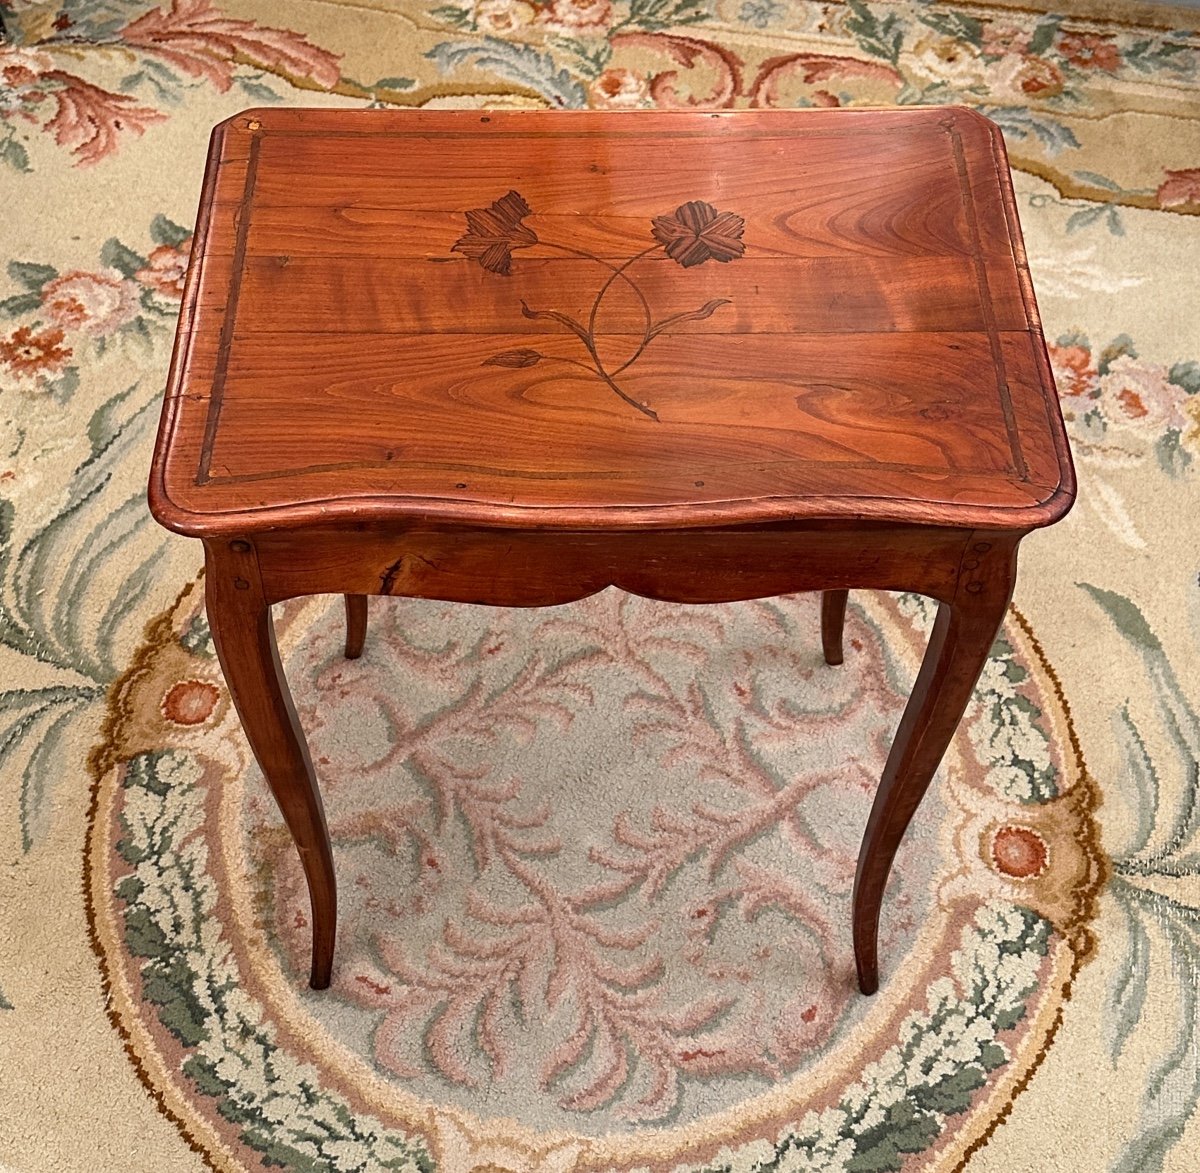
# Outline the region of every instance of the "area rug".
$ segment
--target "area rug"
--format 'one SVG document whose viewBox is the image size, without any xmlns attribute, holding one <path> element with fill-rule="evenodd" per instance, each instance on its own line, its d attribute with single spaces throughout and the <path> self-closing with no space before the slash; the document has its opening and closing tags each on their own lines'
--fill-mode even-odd
<svg viewBox="0 0 1200 1173">
<path fill-rule="evenodd" d="M 18 2 L 0 3 L 0 254 L 0 794 L 0 1170 L 664 1171 L 1186 1171 L 1200 1168 L 1200 712 L 1200 38 L 1185 9 L 1072 0 L 1064 14 L 1006 4 L 785 3 L 781 0 L 486 0 L 425 6 L 393 0 Z M 971 104 L 1004 129 L 1033 273 L 1080 480 L 1080 502 L 1064 523 L 1025 542 L 1017 595 L 965 720 L 900 852 L 883 913 L 881 992 L 857 995 L 849 939 L 850 884 L 865 816 L 932 620 L 919 596 L 852 592 L 843 666 L 823 663 L 815 597 L 684 608 L 607 592 L 565 607 L 519 612 L 415 600 L 372 599 L 366 655 L 346 661 L 341 600 L 316 598 L 275 609 L 281 648 L 322 781 L 343 900 L 332 989 L 307 989 L 308 907 L 298 862 L 231 709 L 205 622 L 199 548 L 150 521 L 143 492 L 211 125 L 263 104 L 602 108 Z"/>
</svg>

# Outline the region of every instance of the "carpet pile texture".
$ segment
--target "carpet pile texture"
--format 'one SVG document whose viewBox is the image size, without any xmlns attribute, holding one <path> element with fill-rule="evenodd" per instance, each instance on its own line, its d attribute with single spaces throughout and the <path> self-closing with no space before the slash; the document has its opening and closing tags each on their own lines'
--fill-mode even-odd
<svg viewBox="0 0 1200 1173">
<path fill-rule="evenodd" d="M 745 0 L 165 0 L 0 0 L 0 998 L 0 1171 L 574 1171 L 1183 1173 L 1200 1167 L 1200 295 L 1200 20 L 1157 5 Z M 607 592 L 567 607 L 519 612 L 410 600 L 372 600 L 366 656 L 343 659 L 341 600 L 316 597 L 276 609 L 281 648 L 323 782 L 342 894 L 338 960 L 329 992 L 307 990 L 308 907 L 298 862 L 229 704 L 204 616 L 200 546 L 164 533 L 147 516 L 144 487 L 189 250 L 209 127 L 249 106 L 706 109 L 956 103 L 976 107 L 1004 129 L 1033 273 L 1081 485 L 1068 520 L 1026 541 L 1017 596 L 965 721 L 899 856 L 883 919 L 884 987 L 870 1000 L 854 992 L 849 893 L 865 815 L 933 617 L 926 599 L 852 593 L 843 667 L 822 662 L 815 597 L 684 608 Z"/>
</svg>

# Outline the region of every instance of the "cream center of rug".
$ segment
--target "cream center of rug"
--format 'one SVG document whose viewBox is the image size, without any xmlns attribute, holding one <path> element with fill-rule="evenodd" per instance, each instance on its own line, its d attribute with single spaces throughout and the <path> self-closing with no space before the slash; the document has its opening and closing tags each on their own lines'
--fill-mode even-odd
<svg viewBox="0 0 1200 1173">
<path fill-rule="evenodd" d="M 856 993 L 850 944 L 850 895 L 861 834 L 909 681 L 911 649 L 856 610 L 850 615 L 846 665 L 832 669 L 821 660 L 816 597 L 719 607 L 680 607 L 609 592 L 571 607 L 521 612 L 407 601 L 373 603 L 366 656 L 355 663 L 341 657 L 341 608 L 328 609 L 288 658 L 287 667 L 325 796 L 339 879 L 340 927 L 333 989 L 303 997 L 306 1008 L 335 1037 L 422 1099 L 519 1119 L 534 1128 L 610 1133 L 645 1123 L 693 1119 L 735 1106 L 813 1063 L 872 1004 Z M 293 982 L 304 981 L 310 937 L 306 890 L 273 802 L 259 780 L 245 805 L 248 859 L 264 861 L 258 894 Z M 889 975 L 897 975 L 934 898 L 945 810 L 936 786 L 908 840 L 888 899 L 881 949 Z"/>
</svg>

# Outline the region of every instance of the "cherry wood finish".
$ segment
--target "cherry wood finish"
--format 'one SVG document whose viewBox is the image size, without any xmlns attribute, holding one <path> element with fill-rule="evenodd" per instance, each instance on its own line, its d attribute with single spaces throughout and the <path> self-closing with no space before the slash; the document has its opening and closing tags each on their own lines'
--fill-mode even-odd
<svg viewBox="0 0 1200 1173">
<path fill-rule="evenodd" d="M 826 663 L 832 666 L 840 665 L 844 659 L 843 647 L 842 643 L 845 612 L 848 600 L 848 590 L 827 590 L 822 593 L 821 616 L 821 628 L 823 653 Z"/>
<path fill-rule="evenodd" d="M 344 598 L 345 604 L 347 633 L 345 647 L 345 656 L 349 659 L 358 659 L 364 650 L 367 627 L 367 599 L 366 595 L 346 594 Z"/>
<path fill-rule="evenodd" d="M 853 932 L 861 989 L 878 987 L 877 930 L 883 891 L 896 849 L 962 715 L 1010 598 L 1021 537 L 1062 517 L 1075 497 L 1073 474 L 1023 251 L 1001 137 L 994 125 L 964 109 L 604 114 L 269 110 L 244 112 L 216 128 L 150 486 L 151 510 L 164 525 L 205 542 L 209 617 L 235 706 L 300 852 L 313 904 L 313 986 L 329 984 L 337 918 L 332 857 L 315 777 L 275 651 L 270 604 L 303 594 L 345 595 L 348 657 L 363 653 L 369 594 L 519 606 L 558 605 L 613 586 L 648 597 L 699 604 L 821 590 L 824 659 L 840 664 L 847 592 L 854 587 L 918 591 L 939 601 L 938 619 L 867 824 L 854 891 Z"/>
</svg>

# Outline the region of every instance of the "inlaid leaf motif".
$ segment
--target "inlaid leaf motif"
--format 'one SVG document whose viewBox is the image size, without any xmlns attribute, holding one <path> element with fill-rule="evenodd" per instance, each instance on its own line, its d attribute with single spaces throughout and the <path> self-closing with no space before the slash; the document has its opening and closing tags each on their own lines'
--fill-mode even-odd
<svg viewBox="0 0 1200 1173">
<path fill-rule="evenodd" d="M 542 361 L 566 363 L 591 371 L 623 401 L 656 422 L 659 414 L 627 393 L 615 380 L 638 360 L 648 345 L 659 333 L 679 323 L 707 319 L 730 299 L 713 298 L 696 310 L 677 313 L 655 322 L 647 298 L 629 271 L 635 264 L 662 250 L 685 269 L 713 260 L 725 263 L 743 256 L 745 220 L 732 212 L 720 212 L 705 201 L 692 201 L 678 207 L 673 215 L 653 218 L 653 244 L 618 264 L 568 244 L 542 240 L 522 222 L 532 209 L 518 192 L 511 190 L 488 207 L 466 211 L 468 230 L 450 249 L 478 262 L 484 269 L 507 277 L 512 275 L 512 251 L 535 244 L 594 262 L 608 272 L 593 301 L 586 324 L 559 310 L 531 308 L 523 298 L 520 303 L 525 319 L 557 321 L 580 339 L 592 365 L 576 359 L 544 354 L 526 347 L 505 351 L 483 360 L 481 365 L 523 369 Z M 624 361 L 606 365 L 598 350 L 598 319 L 606 294 L 619 282 L 634 296 L 642 314 L 641 335 Z"/>
<path fill-rule="evenodd" d="M 708 318 L 719 308 L 723 305 L 730 304 L 730 300 L 725 297 L 711 300 L 697 310 L 673 315 L 655 324 L 650 331 L 650 337 L 654 337 L 672 325 L 685 321 L 704 320 Z"/>
</svg>

